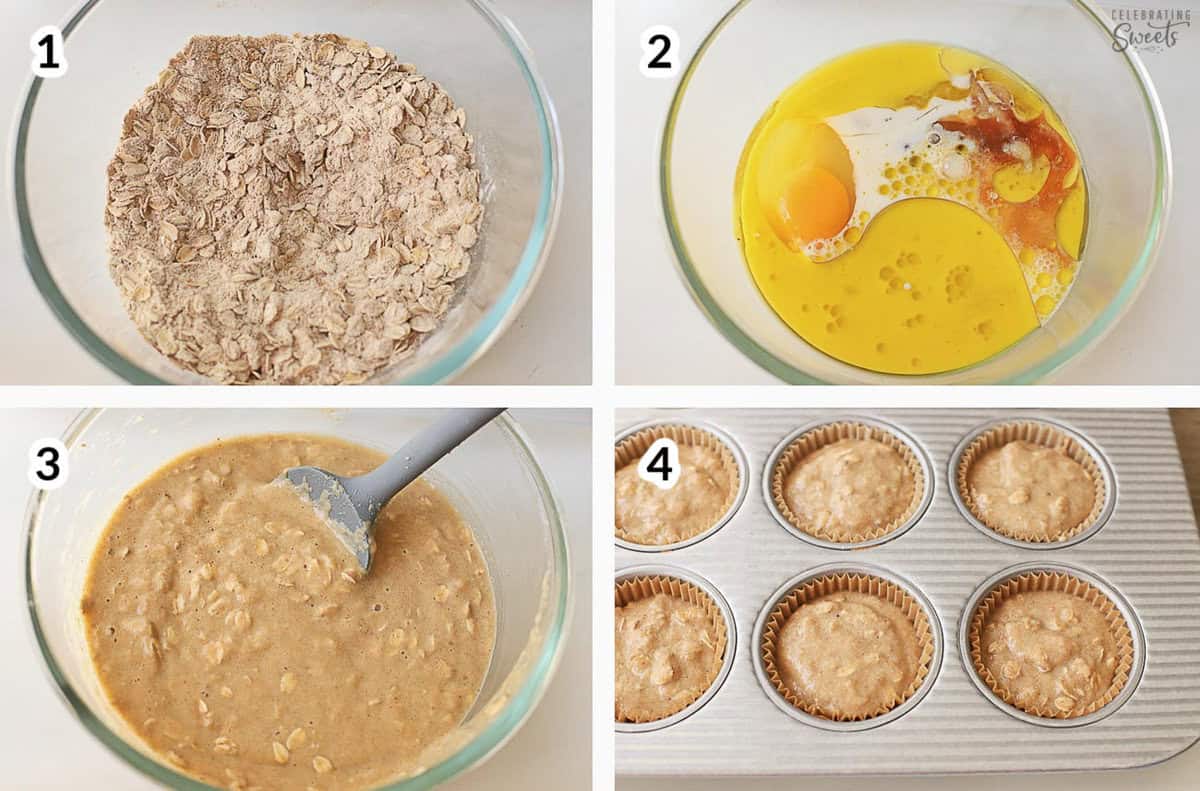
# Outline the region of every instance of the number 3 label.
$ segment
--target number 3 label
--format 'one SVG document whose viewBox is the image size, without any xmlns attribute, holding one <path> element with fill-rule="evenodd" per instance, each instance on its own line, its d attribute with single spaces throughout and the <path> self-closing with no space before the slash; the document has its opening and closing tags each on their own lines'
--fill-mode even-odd
<svg viewBox="0 0 1200 791">
<path fill-rule="evenodd" d="M 67 464 L 68 455 L 65 447 L 58 438 L 45 438 L 33 443 L 29 451 L 29 460 L 28 477 L 31 485 L 42 490 L 52 490 L 60 487 L 65 483 L 68 471 Z"/>
<path fill-rule="evenodd" d="M 642 56 L 639 64 L 642 75 L 652 78 L 669 78 L 674 76 L 678 69 L 678 61 L 676 49 L 679 36 L 671 27 L 656 25 L 645 30 L 641 37 Z"/>
<path fill-rule="evenodd" d="M 678 481 L 682 471 L 680 466 L 677 443 L 668 438 L 662 438 L 655 441 L 643 455 L 638 466 L 639 477 L 663 490 L 668 490 L 674 487 Z"/>
<path fill-rule="evenodd" d="M 31 68 L 35 77 L 48 78 L 57 78 L 66 75 L 68 65 L 64 52 L 62 32 L 55 26 L 43 26 L 32 34 L 29 45 L 34 55 Z"/>
</svg>

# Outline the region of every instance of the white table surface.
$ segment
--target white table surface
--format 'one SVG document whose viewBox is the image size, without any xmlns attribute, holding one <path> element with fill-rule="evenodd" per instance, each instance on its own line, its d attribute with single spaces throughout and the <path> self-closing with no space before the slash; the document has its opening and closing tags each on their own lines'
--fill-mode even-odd
<svg viewBox="0 0 1200 791">
<path fill-rule="evenodd" d="M 591 380 L 591 191 L 591 0 L 495 0 L 497 6 L 511 17 L 530 43 L 558 113 L 562 132 L 565 162 L 564 200 L 555 242 L 536 290 L 509 329 L 488 352 L 455 380 L 456 384 L 490 384 L 539 385 L 588 384 Z M 63 23 L 79 0 L 3 0 L 0 4 L 0 131 L 4 135 L 2 190 L 0 196 L 0 303 L 3 307 L 5 332 L 0 332 L 0 384 L 121 384 L 120 380 L 74 341 L 43 301 L 26 270 L 11 210 L 11 125 L 24 89 L 32 54 L 27 47 L 30 35 L 41 25 Z M 546 337 L 554 337 L 555 344 L 545 344 Z"/>
<path fill-rule="evenodd" d="M 6 525 L 8 578 L 0 588 L 0 763 L 4 768 L 0 789 L 75 791 L 82 789 L 121 789 L 127 791 L 158 788 L 113 755 L 78 723 L 54 688 L 35 645 L 25 608 L 22 563 L 19 553 L 24 511 L 29 491 L 26 479 L 26 454 L 32 441 L 61 434 L 75 410 L 0 410 L 0 523 Z M 490 791 L 528 791 L 532 789 L 588 789 L 591 781 L 591 642 L 591 423 L 589 410 L 514 410 L 514 415 L 527 431 L 565 512 L 574 588 L 573 624 L 561 663 L 543 701 L 512 741 L 480 768 L 439 788 L 451 791 L 486 788 Z"/>
<path fill-rule="evenodd" d="M 616 138 L 616 383 L 621 384 L 779 384 L 779 380 L 749 360 L 721 335 L 695 306 L 678 273 L 663 224 L 657 181 L 658 143 L 677 79 L 647 79 L 639 72 L 640 33 L 653 24 L 671 25 L 680 35 L 680 59 L 685 63 L 722 13 L 732 5 L 731 0 L 619 0 L 615 27 L 617 127 Z M 1174 149 L 1175 180 L 1174 203 L 1161 254 L 1145 289 L 1109 336 L 1087 354 L 1064 367 L 1052 381 L 1057 384 L 1200 384 L 1200 345 L 1187 340 L 1194 336 L 1193 307 L 1200 302 L 1200 278 L 1196 270 L 1198 238 L 1195 221 L 1200 210 L 1200 153 L 1194 145 L 1200 134 L 1200 103 L 1196 102 L 1195 79 L 1200 70 L 1200 4 L 1193 0 L 1103 0 L 1104 7 L 1193 8 L 1197 25 L 1182 30 L 1180 44 L 1164 53 L 1143 55 L 1164 106 Z M 663 318 L 669 318 L 670 334 L 662 334 Z"/>
</svg>

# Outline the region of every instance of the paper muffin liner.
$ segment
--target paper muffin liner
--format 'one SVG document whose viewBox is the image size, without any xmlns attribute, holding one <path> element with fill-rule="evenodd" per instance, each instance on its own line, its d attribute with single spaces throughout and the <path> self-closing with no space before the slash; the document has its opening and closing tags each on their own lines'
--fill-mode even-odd
<svg viewBox="0 0 1200 791">
<path fill-rule="evenodd" d="M 974 671 L 997 696 L 1008 705 L 1038 717 L 1057 719 L 1073 719 L 1089 715 L 1103 708 L 1118 697 L 1128 682 L 1134 665 L 1135 653 L 1134 639 L 1131 627 L 1117 605 L 1106 594 L 1090 583 L 1072 575 L 1060 572 L 1031 571 L 1010 579 L 996 586 L 980 601 L 971 617 L 968 630 L 969 652 Z M 1103 696 L 1083 709 L 1063 712 L 1051 706 L 1047 708 L 1019 705 L 987 668 L 983 660 L 982 638 L 983 626 L 1004 600 L 1016 594 L 1039 591 L 1061 592 L 1075 596 L 1097 607 L 1103 615 L 1117 641 L 1117 663 L 1112 683 Z"/>
<path fill-rule="evenodd" d="M 959 458 L 956 471 L 956 485 L 962 502 L 974 517 L 995 533 L 1016 540 L 1040 544 L 1056 543 L 1071 539 L 1094 525 L 1103 512 L 1109 494 L 1103 473 L 1092 453 L 1072 436 L 1057 426 L 1039 421 L 1028 420 L 1009 422 L 993 427 L 980 434 L 968 445 Z M 1086 518 L 1077 525 L 1054 536 L 1032 538 L 1016 535 L 981 515 L 967 482 L 968 473 L 972 464 L 990 450 L 999 448 L 1012 441 L 1024 441 L 1060 451 L 1081 465 L 1093 483 L 1094 499 L 1092 509 Z"/>
<path fill-rule="evenodd" d="M 728 642 L 728 627 L 721 609 L 709 595 L 697 586 L 678 578 L 662 575 L 632 577 L 617 582 L 614 589 L 615 597 L 615 607 L 622 607 L 642 599 L 658 594 L 664 594 L 700 606 L 711 620 L 713 632 L 716 636 L 713 665 L 710 670 L 708 682 L 695 696 L 672 711 L 660 716 L 647 717 L 639 716 L 637 712 L 622 712 L 620 700 L 616 701 L 616 722 L 641 723 L 654 722 L 674 715 L 686 709 L 702 697 L 717 679 L 724 661 Z"/>
<path fill-rule="evenodd" d="M 829 574 L 806 581 L 788 593 L 777 602 L 764 624 L 760 646 L 760 655 L 767 678 L 774 688 L 793 706 L 815 717 L 840 722 L 862 721 L 883 715 L 899 706 L 916 694 L 928 676 L 934 659 L 935 646 L 929 618 L 921 604 L 902 587 L 885 579 L 864 573 L 847 572 Z M 831 714 L 798 698 L 785 684 L 778 669 L 775 658 L 779 633 L 788 619 L 803 605 L 834 593 L 855 592 L 875 596 L 898 607 L 912 625 L 920 646 L 920 656 L 917 671 L 911 684 L 899 695 L 870 714 L 852 717 Z"/>
<path fill-rule="evenodd" d="M 911 519 L 922 503 L 928 483 L 923 467 L 911 447 L 893 432 L 883 427 L 854 421 L 838 421 L 819 426 L 803 434 L 790 443 L 779 456 L 771 472 L 771 493 L 774 504 L 785 520 L 799 531 L 817 538 L 837 543 L 856 544 L 877 539 L 896 531 Z M 914 482 L 912 498 L 901 517 L 888 524 L 860 535 L 853 535 L 845 529 L 823 529 L 805 521 L 791 510 L 784 496 L 784 486 L 789 475 L 802 460 L 821 448 L 846 439 L 867 439 L 879 442 L 896 451 L 909 469 Z"/>
<path fill-rule="evenodd" d="M 723 466 L 729 474 L 730 485 L 721 515 L 709 527 L 678 540 L 689 540 L 718 524 L 734 505 L 741 487 L 741 469 L 733 452 L 726 442 L 708 430 L 685 424 L 664 424 L 647 427 L 623 438 L 615 447 L 615 472 L 631 464 L 636 464 L 656 440 L 670 438 L 679 445 L 707 448 L 716 452 Z M 644 546 L 659 546 L 662 544 L 646 544 L 633 538 L 615 526 L 616 537 L 627 542 Z"/>
</svg>

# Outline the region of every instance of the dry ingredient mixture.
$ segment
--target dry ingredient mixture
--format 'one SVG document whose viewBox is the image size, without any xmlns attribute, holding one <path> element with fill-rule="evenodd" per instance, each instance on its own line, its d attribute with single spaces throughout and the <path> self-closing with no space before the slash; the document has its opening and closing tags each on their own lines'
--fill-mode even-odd
<svg viewBox="0 0 1200 791">
<path fill-rule="evenodd" d="M 827 717 L 838 719 L 858 719 L 875 716 L 899 704 L 920 669 L 921 647 L 912 623 L 897 606 L 877 596 L 854 591 L 846 591 L 827 595 L 802 605 L 787 620 L 780 631 L 776 660 L 781 680 L 806 707 Z"/>
<path fill-rule="evenodd" d="M 236 438 L 192 451 L 163 467 L 123 498 L 94 552 L 81 603 L 88 643 L 99 680 L 114 708 L 153 751 L 187 774 L 230 789 L 356 789 L 372 787 L 414 770 L 422 750 L 458 725 L 477 696 L 491 659 L 496 619 L 489 573 L 471 530 L 444 496 L 423 479 L 410 484 L 383 509 L 377 520 L 377 553 L 370 573 L 365 576 L 310 505 L 274 479 L 288 466 L 317 465 L 339 474 L 360 475 L 384 460 L 378 452 L 330 438 L 298 434 Z"/>
<path fill-rule="evenodd" d="M 336 384 L 360 382 L 411 354 L 422 337 L 438 327 L 470 266 L 482 213 L 473 139 L 465 130 L 465 112 L 437 85 L 381 48 L 331 34 L 306 36 L 194 36 L 126 115 L 115 157 L 108 169 L 107 223 L 111 273 L 131 318 L 150 344 L 180 366 L 222 383 Z"/>
<path fill-rule="evenodd" d="M 729 508 L 733 494 L 738 484 L 729 465 L 718 451 L 705 446 L 680 444 L 678 448 L 681 476 L 672 488 L 665 491 L 639 477 L 637 460 L 615 471 L 615 522 L 617 535 L 626 540 L 643 545 L 666 545 L 691 538 L 714 526 Z"/>
<path fill-rule="evenodd" d="M 799 461 L 784 481 L 783 494 L 785 502 L 807 532 L 833 541 L 860 541 L 874 537 L 898 526 L 911 510 L 915 491 L 914 477 L 905 460 L 896 450 L 876 440 L 846 438 L 820 448 Z"/>
<path fill-rule="evenodd" d="M 618 721 L 646 722 L 664 718 L 681 711 L 703 694 L 716 678 L 723 657 L 717 653 L 717 640 L 712 617 L 700 605 L 663 593 L 659 593 L 615 609 L 615 716 Z"/>
<path fill-rule="evenodd" d="M 1091 515 L 1096 499 L 1095 486 L 1091 477 L 1082 465 L 1060 450 L 1021 440 L 1015 440 L 984 454 L 969 467 L 967 481 L 977 516 L 987 525 L 1007 536 L 1019 539 L 1047 541 L 1060 540 L 1080 526 Z"/>
<path fill-rule="evenodd" d="M 995 680 L 1022 710 L 1036 709 L 1062 717 L 1079 716 L 1109 695 L 1117 664 L 1117 646 L 1112 630 L 1100 609 L 1079 596 L 1057 591 L 1033 591 L 1015 594 L 1001 603 L 983 626 L 981 643 L 985 649 L 983 661 Z"/>
</svg>

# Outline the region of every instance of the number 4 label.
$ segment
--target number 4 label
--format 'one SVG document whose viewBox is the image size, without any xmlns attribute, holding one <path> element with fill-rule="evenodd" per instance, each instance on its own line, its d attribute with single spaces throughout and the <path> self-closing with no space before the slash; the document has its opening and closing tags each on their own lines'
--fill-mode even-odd
<svg viewBox="0 0 1200 791">
<path fill-rule="evenodd" d="M 679 37 L 674 29 L 660 24 L 649 28 L 643 32 L 640 40 L 642 51 L 642 56 L 639 64 L 641 72 L 644 76 L 652 78 L 669 78 L 674 76 L 678 69 L 678 61 L 676 49 Z"/>
<path fill-rule="evenodd" d="M 639 474 L 642 479 L 653 484 L 663 490 L 668 490 L 674 487 L 678 481 L 682 471 L 679 461 L 679 456 L 677 444 L 669 438 L 661 438 L 654 442 L 641 458 L 638 467 Z"/>
<path fill-rule="evenodd" d="M 40 27 L 30 38 L 30 48 L 34 55 L 31 66 L 34 76 L 44 78 L 58 78 L 65 75 L 68 67 L 63 44 L 63 36 L 58 27 L 53 25 Z"/>
<path fill-rule="evenodd" d="M 56 490 L 66 482 L 68 469 L 67 464 L 68 456 L 66 448 L 58 438 L 45 438 L 32 443 L 29 452 L 29 460 L 28 477 L 31 485 L 42 490 Z"/>
</svg>

